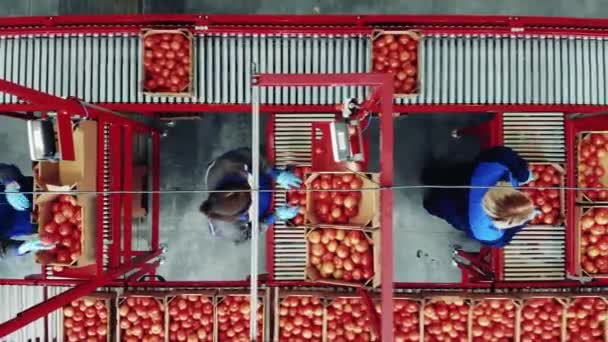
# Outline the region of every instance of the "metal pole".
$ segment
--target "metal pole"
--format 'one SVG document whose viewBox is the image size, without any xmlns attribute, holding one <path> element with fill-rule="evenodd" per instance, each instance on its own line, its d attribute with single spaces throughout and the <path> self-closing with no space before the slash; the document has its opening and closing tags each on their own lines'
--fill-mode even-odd
<svg viewBox="0 0 608 342">
<path fill-rule="evenodd" d="M 259 223 L 258 219 L 259 215 L 259 165 L 260 161 L 259 150 L 260 146 L 259 139 L 259 127 L 260 123 L 259 118 L 259 87 L 255 84 L 252 88 L 252 162 L 253 188 L 251 194 L 252 204 L 251 217 L 251 227 L 252 231 L 251 238 L 251 263 L 250 286 L 250 341 L 257 341 L 257 306 L 258 300 L 257 296 L 258 284 L 258 243 Z"/>
</svg>

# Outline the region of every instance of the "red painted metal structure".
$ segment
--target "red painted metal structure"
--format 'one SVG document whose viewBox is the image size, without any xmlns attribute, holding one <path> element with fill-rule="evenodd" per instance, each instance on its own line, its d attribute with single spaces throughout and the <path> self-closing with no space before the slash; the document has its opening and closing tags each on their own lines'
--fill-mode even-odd
<svg viewBox="0 0 608 342">
<path fill-rule="evenodd" d="M 74 286 L 72 290 L 43 303 L 0 325 L 1 337 L 43 316 L 73 299 L 103 286 L 130 287 L 218 287 L 247 286 L 247 281 L 224 282 L 196 281 L 137 281 L 136 276 L 153 273 L 157 264 L 154 260 L 161 252 L 159 244 L 160 131 L 115 114 L 110 111 L 143 113 L 156 118 L 168 118 L 203 112 L 249 112 L 250 104 L 218 103 L 95 103 L 101 107 L 90 106 L 72 98 L 63 99 L 0 79 L 0 91 L 18 96 L 23 102 L 12 104 L 0 104 L 0 112 L 11 117 L 31 118 L 31 112 L 57 112 L 61 153 L 66 160 L 74 157 L 70 118 L 76 117 L 98 121 L 98 158 L 102 159 L 104 152 L 104 134 L 108 134 L 110 159 L 122 160 L 122 164 L 110 163 L 110 191 L 128 191 L 132 189 L 132 151 L 129 142 L 135 134 L 150 135 L 152 142 L 152 223 L 150 251 L 131 251 L 131 243 L 121 244 L 121 235 L 128 243 L 132 238 L 130 220 L 121 218 L 121 212 L 128 218 L 132 202 L 119 193 L 104 194 L 103 169 L 99 168 L 98 175 L 97 261 L 95 267 L 62 274 L 71 279 L 49 279 L 45 268 L 41 275 L 21 279 L 0 279 L 0 285 L 27 285 Z M 415 29 L 424 34 L 484 34 L 507 37 L 564 35 L 590 37 L 606 37 L 608 30 L 608 19 L 586 19 L 500 16 L 347 15 L 316 16 L 254 15 L 125 15 L 121 16 L 100 16 L 0 18 L 0 31 L 3 36 L 23 36 L 41 34 L 66 34 L 138 33 L 143 27 L 188 27 L 197 33 L 243 34 L 248 33 L 283 34 L 315 33 L 328 34 L 369 34 L 376 29 Z M 385 308 L 380 329 L 384 340 L 389 341 L 392 334 L 392 310 L 385 310 L 391 307 L 393 289 L 474 289 L 571 288 L 581 286 L 575 281 L 543 282 L 506 282 L 501 280 L 502 254 L 496 250 L 483 250 L 482 255 L 491 255 L 490 268 L 497 272 L 493 281 L 471 281 L 470 272 L 463 272 L 463 283 L 393 283 L 392 227 L 393 199 L 391 190 L 382 190 L 382 304 Z M 448 103 L 395 105 L 383 99 L 393 97 L 386 85 L 380 94 L 381 106 L 375 109 L 381 112 L 381 138 L 383 167 L 381 181 L 383 187 L 391 187 L 393 179 L 393 156 L 392 113 L 536 112 L 591 113 L 603 110 L 603 106 L 579 104 L 485 104 L 481 105 Z M 576 132 L 603 124 L 605 118 L 566 119 L 567 185 L 575 185 L 574 142 Z M 267 113 L 320 113 L 335 112 L 335 105 L 262 105 L 259 111 Z M 495 119 L 469 131 L 482 136 L 483 144 L 490 146 L 502 143 L 502 123 L 498 114 Z M 566 242 L 567 270 L 573 271 L 572 254 L 575 196 L 569 192 Z M 106 256 L 103 251 L 102 220 L 104 196 L 109 196 L 112 242 Z M 291 75 L 286 78 L 275 75 L 265 80 L 293 85 L 319 85 L 319 78 L 308 75 Z M 338 75 L 334 82 L 356 84 L 382 84 L 386 77 L 381 75 L 369 76 L 366 82 L 360 75 Z M 312 285 L 303 282 L 273 281 L 266 284 L 272 286 L 293 286 Z M 594 281 L 584 286 L 597 286 L 605 283 Z M 108 257 L 107 269 L 103 264 L 103 257 Z"/>
</svg>

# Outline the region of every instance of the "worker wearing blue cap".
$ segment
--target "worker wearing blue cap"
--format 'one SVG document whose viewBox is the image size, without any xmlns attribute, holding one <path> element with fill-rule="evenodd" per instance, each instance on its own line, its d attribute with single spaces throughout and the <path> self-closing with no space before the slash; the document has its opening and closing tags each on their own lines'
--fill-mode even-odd
<svg viewBox="0 0 608 342">
<path fill-rule="evenodd" d="M 228 152 L 222 155 L 209 164 L 205 177 L 206 188 L 211 191 L 221 191 L 210 193 L 209 197 L 200 205 L 200 211 L 207 216 L 210 232 L 213 236 L 230 240 L 239 243 L 249 240 L 251 236 L 251 191 L 253 178 L 251 173 L 252 167 L 251 152 L 250 148 L 239 148 Z M 266 162 L 262 159 L 260 167 L 259 190 L 269 190 L 259 192 L 259 214 L 260 228 L 264 231 L 278 220 L 288 220 L 294 218 L 298 213 L 300 207 L 290 206 L 284 206 L 272 209 L 272 191 L 274 183 L 284 189 L 298 188 L 301 184 L 301 179 L 287 169 L 280 170 L 269 167 Z"/>
</svg>

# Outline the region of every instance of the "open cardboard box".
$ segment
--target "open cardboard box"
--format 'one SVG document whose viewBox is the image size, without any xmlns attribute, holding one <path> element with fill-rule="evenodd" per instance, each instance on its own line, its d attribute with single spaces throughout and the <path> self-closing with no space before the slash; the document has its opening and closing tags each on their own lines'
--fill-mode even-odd
<svg viewBox="0 0 608 342">
<path fill-rule="evenodd" d="M 380 223 L 379 218 L 379 173 L 331 172 L 312 172 L 305 182 L 307 191 L 306 196 L 305 224 L 314 226 L 319 225 L 323 225 L 327 227 L 333 226 L 334 228 L 345 227 L 355 228 L 368 227 L 378 227 Z M 362 188 L 367 190 L 351 190 L 361 192 L 361 198 L 359 202 L 359 210 L 357 216 L 351 218 L 349 224 L 325 224 L 320 222 L 314 210 L 314 204 L 315 200 L 313 195 L 312 186 L 312 182 L 316 180 L 322 174 L 329 174 L 333 175 L 340 174 L 351 174 L 361 179 L 363 183 Z M 344 191 L 351 191 L 349 190 L 341 190 Z"/>
<path fill-rule="evenodd" d="M 115 312 L 116 318 L 115 323 L 116 337 L 116 341 L 122 341 L 121 336 L 122 330 L 120 326 L 121 320 L 127 317 L 120 317 L 120 307 L 127 299 L 132 298 L 150 298 L 156 301 L 160 306 L 161 310 L 163 331 L 165 336 L 168 334 L 168 326 L 166 325 L 165 314 L 167 308 L 166 293 L 160 291 L 156 292 L 125 292 L 121 295 L 116 298 L 116 308 Z"/>
<path fill-rule="evenodd" d="M 574 256 L 575 268 L 575 274 L 579 276 L 586 276 L 596 278 L 608 278 L 608 274 L 594 273 L 593 274 L 586 272 L 582 265 L 582 251 L 583 247 L 581 243 L 583 231 L 581 225 L 581 218 L 588 212 L 597 208 L 607 208 L 608 210 L 608 205 L 604 205 L 600 206 L 576 206 L 574 233 L 575 231 L 574 240 L 574 246 L 575 252 Z M 600 237 L 608 235 L 608 232 L 600 235 Z"/>
<path fill-rule="evenodd" d="M 92 299 L 96 301 L 99 300 L 104 302 L 106 309 L 107 317 L 107 321 L 106 325 L 107 329 L 107 333 L 105 341 L 109 342 L 113 340 L 113 333 L 111 329 L 111 325 L 110 322 L 116 321 L 116 316 L 114 316 L 114 312 L 112 306 L 115 295 L 114 293 L 98 292 L 100 293 L 94 293 L 80 298 L 74 301 L 80 301 L 88 299 Z M 65 318 L 63 311 L 64 307 L 70 306 L 70 303 L 62 308 L 62 318 Z M 65 325 L 63 328 L 65 329 Z M 64 331 L 65 336 L 65 330 Z"/>
<path fill-rule="evenodd" d="M 258 304 L 262 305 L 261 337 L 260 341 L 267 341 L 267 337 L 271 331 L 267 328 L 270 326 L 269 316 L 268 314 L 270 311 L 270 292 L 265 290 L 258 290 Z M 214 322 L 214 341 L 219 341 L 218 307 L 223 301 L 225 297 L 232 296 L 239 296 L 246 297 L 249 302 L 250 291 L 230 290 L 219 290 L 216 296 L 216 304 L 214 312 L 215 317 Z M 249 331 L 247 328 L 247 336 Z"/>
<path fill-rule="evenodd" d="M 608 304 L 608 299 L 604 296 L 589 294 L 590 295 L 582 294 L 580 295 L 575 295 L 567 298 L 566 307 L 566 312 L 571 309 L 569 308 L 574 305 L 577 299 L 594 298 L 604 302 L 606 304 Z M 602 339 L 607 342 L 608 338 L 608 320 L 605 319 L 603 323 L 600 327 L 604 335 L 598 337 L 598 339 Z M 565 327 L 563 332 L 564 334 L 564 340 L 567 340 L 568 336 L 568 322 L 571 318 L 566 315 L 565 322 Z"/>
<path fill-rule="evenodd" d="M 578 167 L 581 163 L 580 159 L 581 157 L 581 147 L 583 140 L 588 136 L 592 134 L 608 134 L 608 131 L 587 131 L 583 132 L 578 132 L 576 139 L 576 167 L 575 174 L 577 183 L 575 184 L 580 188 L 580 178 L 579 174 Z M 598 165 L 602 167 L 605 171 L 603 176 L 599 178 L 601 184 L 608 189 L 608 154 L 603 157 L 598 159 Z M 597 203 L 608 204 L 608 199 L 600 200 L 601 199 L 593 200 L 586 195 L 583 190 L 576 191 L 576 196 L 577 202 L 588 203 Z"/>
<path fill-rule="evenodd" d="M 471 300 L 471 312 L 470 310 L 467 326 L 470 335 L 472 335 L 473 327 L 473 321 L 480 316 L 475 316 L 474 312 L 477 305 L 484 301 L 495 300 L 501 300 L 510 301 L 514 306 L 514 311 L 515 315 L 514 319 L 513 336 L 514 337 L 513 341 L 519 342 L 520 338 L 521 322 L 521 317 L 522 301 L 521 299 L 506 295 L 480 294 L 471 294 L 470 298 Z M 505 327 L 504 325 L 501 326 Z"/>
<path fill-rule="evenodd" d="M 519 310 L 524 310 L 530 301 L 536 299 L 550 299 L 556 302 L 562 306 L 561 325 L 561 341 L 566 342 L 566 335 L 567 325 L 566 327 L 567 319 L 567 312 L 568 298 L 557 295 L 549 294 L 546 295 L 542 294 L 525 294 L 519 296 L 522 300 L 521 309 Z M 520 334 L 517 338 L 517 341 L 520 341 L 522 329 L 519 329 Z M 520 326 L 524 321 L 523 315 L 520 320 Z"/>
<path fill-rule="evenodd" d="M 322 226 L 311 228 L 306 233 L 306 267 L 305 272 L 307 281 L 318 283 L 342 286 L 363 287 L 376 287 L 380 286 L 381 280 L 381 257 L 380 253 L 381 233 L 380 229 L 370 229 L 330 226 L 322 225 Z M 313 231 L 327 228 L 329 229 L 354 230 L 361 231 L 366 237 L 370 243 L 370 247 L 372 250 L 373 261 L 372 262 L 374 274 L 370 279 L 358 281 L 348 281 L 322 278 L 316 268 L 310 264 L 310 243 L 308 240 L 308 235 Z"/>
<path fill-rule="evenodd" d="M 180 296 L 189 296 L 206 297 L 210 300 L 213 307 L 212 319 L 211 324 L 211 336 L 215 336 L 215 319 L 216 303 L 216 299 L 215 295 L 216 291 L 210 290 L 197 291 L 191 290 L 193 291 L 186 291 L 172 292 L 165 296 L 166 309 L 164 319 L 165 317 L 165 331 L 169 332 L 170 325 L 173 321 L 171 315 L 169 314 L 170 310 L 170 304 Z M 169 342 L 170 338 L 169 333 L 166 333 L 164 340 L 165 342 Z"/>
<path fill-rule="evenodd" d="M 35 184 L 45 191 L 36 194 L 34 205 L 38 210 L 38 228 L 39 232 L 43 229 L 44 225 L 52 220 L 52 205 L 63 192 L 67 193 L 75 191 L 92 192 L 96 191 L 97 172 L 96 168 L 97 162 L 97 123 L 92 121 L 82 121 L 74 127 L 73 134 L 75 150 L 75 160 L 54 162 L 44 161 L 39 162 L 35 174 Z M 82 209 L 81 256 L 74 262 L 69 265 L 55 263 L 55 265 L 80 267 L 96 263 L 96 194 L 76 194 L 76 198 Z"/>
<path fill-rule="evenodd" d="M 279 342 L 281 337 L 280 320 L 280 312 L 281 304 L 286 298 L 291 297 L 305 297 L 312 298 L 314 297 L 319 298 L 323 309 L 322 320 L 322 341 L 327 341 L 327 320 L 326 316 L 327 312 L 327 307 L 326 295 L 328 294 L 321 291 L 287 291 L 278 293 L 278 288 L 276 293 L 275 291 L 274 302 L 274 326 L 273 330 L 274 342 Z"/>
<path fill-rule="evenodd" d="M 371 43 L 372 49 L 370 49 L 370 65 L 374 67 L 374 44 L 376 40 L 388 34 L 392 34 L 396 37 L 402 35 L 406 35 L 418 42 L 416 52 L 418 56 L 416 60 L 415 66 L 416 70 L 416 84 L 412 92 L 408 93 L 400 93 L 396 90 L 393 97 L 398 98 L 410 98 L 415 97 L 419 95 L 422 88 L 421 66 L 422 60 L 420 59 L 421 53 L 422 43 L 422 37 L 418 31 L 410 30 L 375 30 L 371 36 Z"/>
</svg>

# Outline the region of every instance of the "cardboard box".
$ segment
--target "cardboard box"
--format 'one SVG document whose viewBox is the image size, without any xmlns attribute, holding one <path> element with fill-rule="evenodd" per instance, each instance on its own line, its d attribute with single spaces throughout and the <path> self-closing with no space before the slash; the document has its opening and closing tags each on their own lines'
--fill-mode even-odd
<svg viewBox="0 0 608 342">
<path fill-rule="evenodd" d="M 525 320 L 525 316 L 524 318 L 523 312 L 528 304 L 531 300 L 540 299 L 549 299 L 554 301 L 562 306 L 561 325 L 561 341 L 566 342 L 566 325 L 567 313 L 566 309 L 568 301 L 565 297 L 558 296 L 538 294 L 522 295 L 521 298 L 523 299 L 521 308 L 522 312 L 521 320 L 520 321 L 520 326 Z M 517 338 L 521 339 L 521 334 L 523 334 L 523 329 L 520 329 L 520 336 Z"/>
<path fill-rule="evenodd" d="M 608 209 L 608 206 L 604 205 L 605 206 L 577 206 L 575 214 L 574 239 L 574 247 L 575 253 L 574 257 L 575 267 L 575 274 L 579 276 L 587 276 L 595 278 L 608 278 L 608 274 L 594 273 L 593 274 L 586 271 L 585 270 L 582 264 L 582 253 L 583 249 L 582 242 L 583 230 L 581 224 L 581 218 L 587 213 L 596 209 L 603 208 Z M 608 231 L 603 234 L 599 235 L 599 237 L 608 236 Z"/>
<path fill-rule="evenodd" d="M 381 282 L 381 258 L 380 253 L 381 233 L 379 229 L 368 230 L 359 228 L 339 227 L 329 226 L 320 226 L 308 230 L 306 234 L 306 268 L 305 272 L 307 281 L 318 283 L 342 286 L 363 287 L 371 286 L 372 287 L 378 287 Z M 373 259 L 372 263 L 374 273 L 371 279 L 356 281 L 348 281 L 322 278 L 318 271 L 311 263 L 311 244 L 308 240 L 308 237 L 311 232 L 317 230 L 322 230 L 325 229 L 334 229 L 348 231 L 356 230 L 362 232 L 364 236 L 368 239 L 372 253 Z"/>
<path fill-rule="evenodd" d="M 422 62 L 419 57 L 421 56 L 420 50 L 422 46 L 421 42 L 422 38 L 419 32 L 411 30 L 397 30 L 393 31 L 377 30 L 372 33 L 371 37 L 370 64 L 373 68 L 374 64 L 374 48 L 376 40 L 388 34 L 395 35 L 396 38 L 401 35 L 407 35 L 412 39 L 418 41 L 416 52 L 418 57 L 415 61 L 414 65 L 416 69 L 416 84 L 411 93 L 400 93 L 396 89 L 394 96 L 396 98 L 410 98 L 418 96 L 420 93 L 422 88 L 421 65 Z M 384 71 L 380 71 L 373 69 L 374 72 L 386 72 Z"/>
<path fill-rule="evenodd" d="M 577 181 L 577 186 L 581 188 L 581 176 L 578 168 L 581 163 L 581 146 L 584 139 L 592 134 L 601 134 L 608 135 L 608 131 L 587 131 L 585 132 L 579 132 L 576 137 L 576 166 L 575 174 Z M 599 178 L 600 183 L 604 185 L 608 191 L 608 154 L 602 158 L 598 158 L 598 165 L 602 167 L 605 171 L 603 176 Z M 577 202 L 586 203 L 595 203 L 608 204 L 608 198 L 601 200 L 602 199 L 593 200 L 586 194 L 580 190 L 576 190 L 576 196 Z"/>
<path fill-rule="evenodd" d="M 417 315 L 419 320 L 418 327 L 418 331 L 419 337 L 418 341 L 424 341 L 424 300 L 419 296 L 408 295 L 398 294 L 394 294 L 393 301 L 394 310 L 399 302 L 406 303 L 411 302 L 417 305 L 419 310 Z M 381 298 L 375 298 L 373 302 L 377 305 L 381 304 Z M 379 341 L 379 339 L 374 336 L 373 341 Z M 397 328 L 397 324 L 395 320 L 394 325 Z"/>
<path fill-rule="evenodd" d="M 173 301 L 178 299 L 178 297 L 183 296 L 189 297 L 190 296 L 202 297 L 206 297 L 210 300 L 213 307 L 212 317 L 211 324 L 211 331 L 210 335 L 214 337 L 216 321 L 215 320 L 216 302 L 215 291 L 210 290 L 208 291 L 189 291 L 173 292 L 169 295 L 165 296 L 166 309 L 165 312 L 165 330 L 168 334 L 165 334 L 165 342 L 169 342 L 170 338 L 169 334 L 170 330 L 169 328 L 171 323 L 173 323 L 172 319 L 169 313 L 170 311 L 170 306 Z M 196 332 L 196 329 L 193 330 Z"/>
<path fill-rule="evenodd" d="M 570 308 L 576 304 L 577 300 L 590 298 L 595 299 L 602 301 L 606 304 L 608 304 L 608 300 L 604 297 L 600 296 L 586 295 L 578 295 L 576 296 L 569 297 L 566 306 L 566 312 L 570 310 Z M 605 319 L 603 323 L 598 327 L 602 330 L 603 334 L 602 336 L 597 338 L 605 341 L 608 340 L 608 320 Z M 567 341 L 568 339 L 568 323 L 571 319 L 567 314 L 564 333 L 565 335 L 564 339 Z"/>
<path fill-rule="evenodd" d="M 515 342 L 520 342 L 520 332 L 521 316 L 522 300 L 508 296 L 493 295 L 487 294 L 483 295 L 476 296 L 474 295 L 472 296 L 471 311 L 468 321 L 468 327 L 469 335 L 472 340 L 473 336 L 473 321 L 479 316 L 475 316 L 474 312 L 476 307 L 482 302 L 492 300 L 501 300 L 510 301 L 514 306 L 514 323 L 513 334 Z"/>
<path fill-rule="evenodd" d="M 538 223 L 533 226 L 559 226 L 564 224 L 565 216 L 565 189 L 564 191 L 565 185 L 565 170 L 562 164 L 554 163 L 549 163 L 531 162 L 529 166 L 536 165 L 540 165 L 551 166 L 556 169 L 558 174 L 560 178 L 560 182 L 558 186 L 560 206 L 559 211 L 559 216 L 556 220 L 555 223 L 550 225 L 546 224 L 542 224 Z M 524 189 L 530 185 L 523 185 Z M 547 188 L 548 189 L 552 189 L 555 187 Z"/>
<path fill-rule="evenodd" d="M 446 304 L 455 303 L 463 303 L 464 306 L 467 307 L 467 323 L 464 325 L 467 325 L 467 334 L 470 338 L 470 330 L 467 324 L 470 322 L 472 313 L 471 314 L 472 300 L 467 296 L 462 296 L 458 294 L 444 294 L 446 295 L 441 295 L 429 297 L 425 297 L 423 305 L 423 311 L 426 311 L 426 307 L 434 304 L 438 302 L 445 302 Z M 424 328 L 422 334 L 426 335 L 430 332 L 426 331 L 427 325 L 423 322 Z M 427 321 L 426 317 L 423 313 L 423 321 L 426 321 Z"/>
<path fill-rule="evenodd" d="M 327 294 L 327 303 L 325 315 L 325 324 L 324 337 L 323 341 L 328 342 L 335 341 L 327 336 L 332 330 L 330 326 L 329 318 L 331 314 L 331 309 L 335 301 L 341 299 L 357 299 L 356 303 L 359 304 L 365 305 L 363 298 L 353 293 L 350 294 L 346 293 L 334 293 Z M 369 314 L 366 318 L 369 329 L 370 339 L 372 341 L 378 341 L 377 337 L 374 333 L 371 320 L 370 321 Z M 342 322 L 338 317 L 338 324 L 342 324 L 343 320 Z M 339 309 L 335 309 L 341 311 L 345 312 Z M 351 305 L 354 303 L 350 303 Z M 423 341 L 422 339 L 419 341 Z"/>
<path fill-rule="evenodd" d="M 152 96 L 193 96 L 194 86 L 193 80 L 194 78 L 193 71 L 194 57 L 193 40 L 193 36 L 191 31 L 184 29 L 163 30 L 161 29 L 143 29 L 141 35 L 141 59 L 142 63 L 141 68 L 142 71 L 141 88 L 144 94 Z M 190 55 L 188 56 L 190 61 L 188 70 L 189 76 L 189 82 L 187 87 L 177 92 L 159 92 L 149 91 L 145 89 L 146 71 L 143 63 L 146 46 L 143 42 L 147 37 L 159 34 L 182 34 L 188 42 L 189 46 Z"/>
<path fill-rule="evenodd" d="M 99 300 L 104 302 L 106 309 L 107 317 L 107 321 L 106 325 L 107 329 L 107 333 L 105 341 L 109 342 L 113 340 L 113 333 L 111 329 L 111 325 L 110 322 L 114 322 L 116 318 L 112 309 L 112 305 L 115 295 L 112 293 L 103 293 L 96 293 L 77 299 L 76 301 L 91 299 L 96 301 Z M 62 317 L 65 321 L 65 316 L 63 312 L 64 308 L 71 305 L 69 304 L 62 308 Z M 65 325 L 64 328 L 64 333 L 65 331 Z"/>
<path fill-rule="evenodd" d="M 117 297 L 116 302 L 116 341 L 122 341 L 121 336 L 122 329 L 120 327 L 121 320 L 126 319 L 120 316 L 120 308 L 122 304 L 130 298 L 150 298 L 156 301 L 160 306 L 162 312 L 161 315 L 161 320 L 164 331 L 165 337 L 168 333 L 165 317 L 165 313 L 167 310 L 167 305 L 165 296 L 166 294 L 162 292 L 124 292 L 122 296 Z"/>
<path fill-rule="evenodd" d="M 306 196 L 306 201 L 305 224 L 314 226 L 319 225 L 341 227 L 361 228 L 362 227 L 379 227 L 379 174 L 375 173 L 370 173 L 366 174 L 362 173 L 344 172 L 312 172 L 305 182 L 307 191 Z M 320 222 L 314 209 L 314 205 L 315 201 L 313 188 L 312 183 L 323 174 L 337 175 L 344 174 L 352 174 L 363 181 L 362 190 L 351 190 L 361 192 L 361 198 L 359 202 L 358 213 L 356 216 L 351 218 L 348 224 L 328 224 Z M 340 190 L 340 192 L 345 191 L 352 191 L 350 190 Z"/>
<path fill-rule="evenodd" d="M 68 193 L 73 191 L 96 192 L 97 170 L 97 123 L 92 121 L 83 121 L 74 126 L 73 134 L 75 150 L 75 160 L 54 162 L 44 161 L 39 162 L 35 175 L 36 183 L 45 191 L 36 194 L 34 204 L 38 212 L 38 229 L 40 233 L 46 223 L 52 221 L 52 205 L 63 192 Z M 78 203 L 82 208 L 81 257 L 69 265 L 56 263 L 51 265 L 80 267 L 96 263 L 96 215 L 97 211 L 96 194 L 75 194 Z"/>
<path fill-rule="evenodd" d="M 278 294 L 278 287 L 275 293 L 274 300 L 274 325 L 273 334 L 274 338 L 273 341 L 278 342 L 281 340 L 280 313 L 281 303 L 289 297 L 305 297 L 312 298 L 314 297 L 319 299 L 323 308 L 321 334 L 322 332 L 322 340 L 323 342 L 327 341 L 327 337 L 326 328 L 327 330 L 326 306 L 327 302 L 325 298 L 325 293 L 318 291 L 288 291 Z"/>
<path fill-rule="evenodd" d="M 269 306 L 269 293 L 264 290 L 258 290 L 258 304 L 262 304 L 262 320 L 261 337 L 260 341 L 266 341 L 266 338 L 271 331 L 267 331 L 269 326 L 268 315 L 270 309 Z M 223 342 L 219 339 L 218 308 L 223 301 L 225 297 L 232 296 L 240 296 L 245 297 L 249 300 L 250 293 L 247 291 L 232 291 L 229 290 L 225 291 L 219 291 L 216 297 L 215 323 L 214 336 L 214 341 Z M 249 338 L 249 329 L 246 329 L 246 333 Z"/>
</svg>

